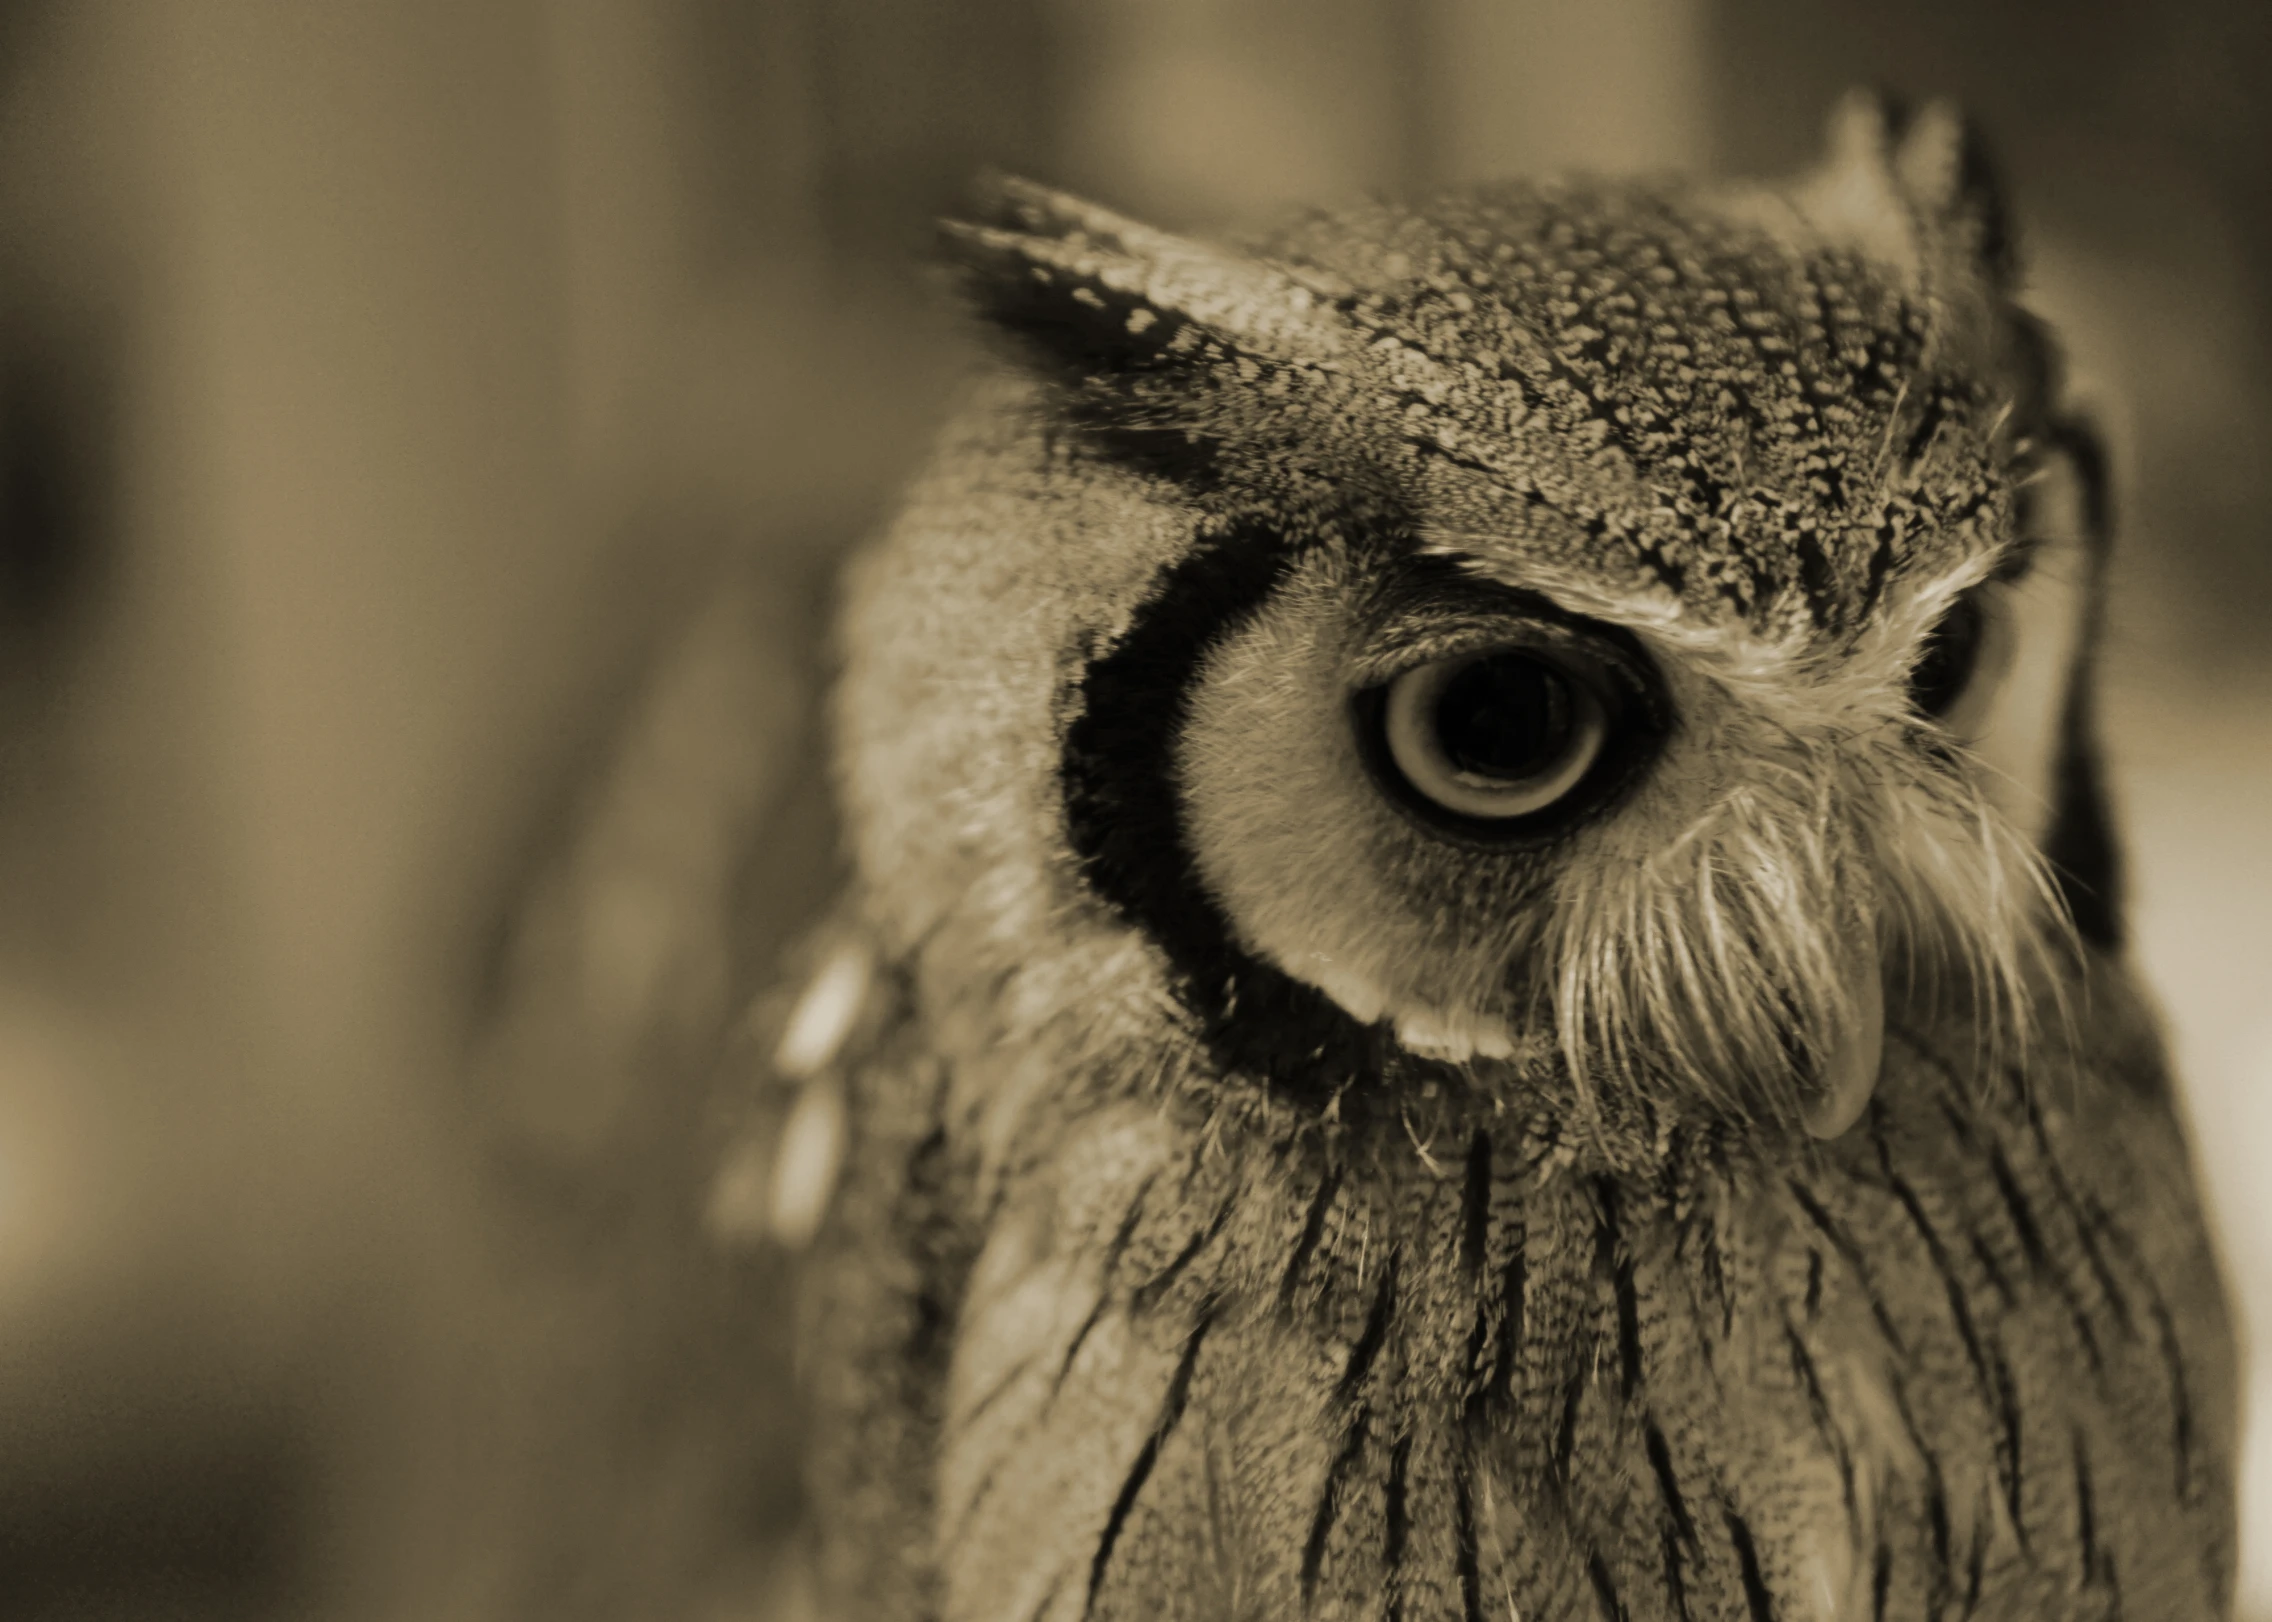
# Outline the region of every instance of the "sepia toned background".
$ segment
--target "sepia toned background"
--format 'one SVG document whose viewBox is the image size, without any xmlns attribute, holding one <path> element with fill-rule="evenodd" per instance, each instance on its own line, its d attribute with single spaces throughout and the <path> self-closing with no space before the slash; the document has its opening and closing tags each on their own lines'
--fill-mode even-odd
<svg viewBox="0 0 2272 1622">
<path fill-rule="evenodd" d="M 2133 844 L 2140 952 L 2168 1010 L 2237 1291 L 2259 1320 L 2272 1302 L 2272 457 L 2272 10 L 2231 0 L 1847 0 L 368 0 L 16 0 L 0 7 L 0 1348 L 0 1615 L 46 1618 L 795 1618 L 808 1613 L 781 1541 L 795 1514 L 780 1258 L 754 1230 L 772 1100 L 758 1061 L 798 930 L 827 899 L 834 857 L 814 741 L 830 570 L 888 504 L 967 355 L 920 263 L 930 226 L 984 164 L 1023 171 L 1183 229 L 1238 228 L 1303 200 L 1549 167 L 1779 169 L 1801 162 L 1834 95 L 1857 80 L 1961 97 L 1990 127 L 2020 199 L 2036 301 L 2067 329 L 2079 387 L 2116 432 L 2127 521 L 2108 688 L 2118 784 Z M 2252 1446 L 2247 1615 L 2272 1619 L 2272 1429 Z"/>
</svg>

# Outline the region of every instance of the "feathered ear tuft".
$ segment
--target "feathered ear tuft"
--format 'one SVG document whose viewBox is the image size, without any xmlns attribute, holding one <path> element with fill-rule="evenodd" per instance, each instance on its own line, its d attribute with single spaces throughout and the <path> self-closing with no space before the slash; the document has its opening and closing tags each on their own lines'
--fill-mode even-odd
<svg viewBox="0 0 2272 1622">
<path fill-rule="evenodd" d="M 1945 242 L 1967 251 L 1992 285 L 2002 291 L 2011 288 L 2015 271 L 2011 228 L 2002 184 L 1977 124 L 1952 103 L 1937 100 L 1926 105 L 1900 129 L 1892 155 L 1893 169 L 1913 206 Z"/>
<path fill-rule="evenodd" d="M 1029 358 L 1084 382 L 1214 363 L 1323 364 L 1339 347 L 1343 331 L 1325 304 L 1335 290 L 1243 256 L 1151 228 L 1065 194 L 1009 177 L 993 177 L 971 219 L 943 222 L 942 239 L 947 258 L 960 268 L 978 312 L 1021 342 Z"/>
<path fill-rule="evenodd" d="M 1854 91 L 1843 98 L 1829 119 L 1824 157 L 1797 194 L 1802 208 L 1825 235 L 1851 243 L 1914 278 L 1960 270 L 1998 292 L 2010 292 L 2016 273 L 2009 217 L 1997 175 L 1976 125 L 1951 103 L 1935 100 L 1912 112 L 1901 99 L 1884 92 Z"/>
</svg>

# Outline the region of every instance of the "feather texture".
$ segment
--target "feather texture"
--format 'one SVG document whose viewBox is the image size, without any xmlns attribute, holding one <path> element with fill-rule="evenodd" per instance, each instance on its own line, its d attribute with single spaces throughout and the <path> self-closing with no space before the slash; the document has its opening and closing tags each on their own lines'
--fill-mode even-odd
<svg viewBox="0 0 2272 1622">
<path fill-rule="evenodd" d="M 842 1614 L 955 1622 L 1281 1618 L 2222 1617 L 2231 1585 L 2233 1347 L 2158 1039 L 2117 951 L 2119 901 L 2083 699 L 2105 525 L 2087 435 L 2061 416 L 2048 339 L 2015 304 L 2009 225 L 1968 125 L 1854 101 L 1839 110 L 1823 164 L 1787 184 L 1519 183 L 1315 215 L 1244 248 L 1192 244 L 1041 189 L 1006 182 L 948 244 L 1013 363 L 979 384 L 850 592 L 836 725 L 856 884 L 837 925 L 875 964 L 822 1084 L 844 1096 L 844 1176 L 808 1265 L 816 1497 Z M 1414 670 L 1508 650 L 1594 683 L 1608 741 L 1566 801 L 1504 826 L 1436 815 L 1376 733 L 1384 692 Z"/>
</svg>

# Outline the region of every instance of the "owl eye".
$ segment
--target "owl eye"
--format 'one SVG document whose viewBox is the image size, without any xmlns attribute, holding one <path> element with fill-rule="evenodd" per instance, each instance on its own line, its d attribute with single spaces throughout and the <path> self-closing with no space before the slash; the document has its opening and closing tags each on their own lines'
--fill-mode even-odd
<svg viewBox="0 0 2272 1622">
<path fill-rule="evenodd" d="M 1467 818 L 1502 821 L 1542 812 L 1572 793 L 1601 756 L 1609 732 L 1609 711 L 1594 673 L 1551 649 L 1500 649 L 1437 661 L 1405 672 L 1388 685 L 1383 720 L 1388 757 L 1405 783 L 1436 806 Z"/>
<path fill-rule="evenodd" d="M 1976 594 L 1959 598 L 1928 633 L 1909 677 L 1910 699 L 1919 712 L 1935 720 L 1949 723 L 1975 684 L 1989 637 L 1989 614 Z"/>
</svg>

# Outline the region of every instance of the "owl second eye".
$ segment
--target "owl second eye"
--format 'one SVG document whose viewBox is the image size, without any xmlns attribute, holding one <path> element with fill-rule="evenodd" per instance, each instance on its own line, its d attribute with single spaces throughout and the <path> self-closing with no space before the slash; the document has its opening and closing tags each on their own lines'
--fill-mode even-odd
<svg viewBox="0 0 2272 1622">
<path fill-rule="evenodd" d="M 1431 805 L 1462 819 L 1496 825 L 1532 817 L 1564 802 L 1592 773 L 1610 737 L 1611 706 L 1599 673 L 1586 662 L 1559 650 L 1525 647 L 1496 649 L 1432 662 L 1407 671 L 1388 684 L 1380 704 L 1379 725 L 1388 765 L 1400 784 Z"/>
<path fill-rule="evenodd" d="M 1985 614 L 1978 597 L 1968 596 L 1958 599 L 1927 636 L 1910 676 L 1910 697 L 1918 710 L 1931 718 L 1944 719 L 1954 712 L 1974 681 L 1985 637 Z"/>
<path fill-rule="evenodd" d="M 1909 674 L 1909 698 L 1916 711 L 1944 732 L 1968 740 L 1976 739 L 2014 651 L 2012 619 L 2001 588 L 1978 588 L 1955 601 L 1924 639 Z"/>
</svg>

